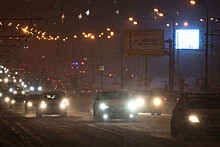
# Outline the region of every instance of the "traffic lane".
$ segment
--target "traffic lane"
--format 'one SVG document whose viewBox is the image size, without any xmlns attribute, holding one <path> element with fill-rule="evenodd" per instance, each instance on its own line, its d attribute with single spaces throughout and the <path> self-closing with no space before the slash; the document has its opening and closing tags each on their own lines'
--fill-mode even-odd
<svg viewBox="0 0 220 147">
<path fill-rule="evenodd" d="M 145 145 L 152 146 L 193 146 L 197 145 L 202 146 L 213 146 L 220 145 L 218 142 L 209 140 L 201 142 L 186 142 L 179 140 L 173 140 L 170 136 L 170 116 L 164 115 L 160 117 L 156 116 L 152 116 L 148 114 L 141 114 L 135 123 L 130 123 L 122 121 L 110 121 L 106 123 L 98 123 L 93 121 L 92 117 L 90 113 L 70 111 L 67 118 L 60 118 L 57 116 L 46 116 L 42 118 L 38 118 L 29 116 L 23 113 L 21 109 L 14 109 L 9 112 L 16 114 L 19 119 L 26 121 L 22 121 L 22 129 L 24 126 L 34 134 L 44 134 L 41 138 L 45 139 L 49 145 L 64 145 L 68 146 L 75 145 L 87 146 L 85 145 L 102 146 L 112 145 L 117 146 L 147 146 Z M 19 129 L 20 125 L 17 126 Z"/>
<path fill-rule="evenodd" d="M 141 129 L 137 129 L 137 123 L 129 123 L 121 121 L 117 122 L 99 123 L 94 122 L 90 114 L 80 113 L 74 116 L 70 116 L 67 118 L 62 118 L 56 117 L 46 116 L 42 118 L 28 117 L 27 118 L 23 117 L 21 110 L 15 109 L 9 111 L 11 112 L 15 110 L 14 115 L 18 115 L 20 121 L 18 125 L 15 125 L 16 129 L 22 128 L 25 130 L 29 130 L 29 135 L 33 136 L 33 134 L 44 134 L 44 136 L 40 135 L 38 137 L 45 141 L 46 138 L 48 144 L 61 145 L 60 142 L 62 142 L 62 145 L 72 145 L 74 144 L 86 146 L 86 145 L 101 146 L 105 145 L 124 146 L 148 145 L 152 146 L 157 145 L 158 137 L 155 137 L 150 134 L 144 133 L 140 132 Z M 159 144 L 167 139 L 160 138 Z M 31 142 L 31 139 L 27 139 L 25 140 Z"/>
</svg>

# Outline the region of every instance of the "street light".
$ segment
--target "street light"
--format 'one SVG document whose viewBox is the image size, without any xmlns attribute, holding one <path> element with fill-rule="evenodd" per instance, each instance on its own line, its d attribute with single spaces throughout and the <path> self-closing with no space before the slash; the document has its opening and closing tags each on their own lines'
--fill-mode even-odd
<svg viewBox="0 0 220 147">
<path fill-rule="evenodd" d="M 169 51 L 169 55 L 170 53 L 169 58 L 169 92 L 172 92 L 173 91 L 174 75 L 174 71 L 175 55 L 175 29 L 176 31 L 175 25 L 176 27 L 175 18 L 174 19 L 173 15 L 166 13 L 163 12 L 156 8 L 155 7 L 154 12 L 155 12 L 161 17 L 165 16 L 169 17 L 172 21 L 173 32 L 173 36 L 171 37 L 173 37 L 172 50 Z M 167 24 L 168 27 L 171 25 Z"/>
<path fill-rule="evenodd" d="M 209 35 L 208 36 L 209 30 L 209 15 L 208 8 L 207 4 L 201 1 L 198 0 L 194 1 L 196 0 L 192 0 L 189 2 L 193 5 L 197 4 L 203 6 L 206 11 L 206 43 L 205 58 L 205 80 L 204 84 L 205 88 L 204 86 L 204 91 L 207 92 L 208 88 L 208 49 Z"/>
</svg>

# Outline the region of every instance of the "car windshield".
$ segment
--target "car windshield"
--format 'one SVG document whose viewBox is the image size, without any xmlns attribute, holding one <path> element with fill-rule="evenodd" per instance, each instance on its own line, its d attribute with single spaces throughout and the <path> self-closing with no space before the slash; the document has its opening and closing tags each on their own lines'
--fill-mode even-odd
<svg viewBox="0 0 220 147">
<path fill-rule="evenodd" d="M 127 92 L 123 91 L 110 91 L 108 92 L 101 92 L 101 95 L 102 99 L 116 100 L 117 99 L 127 99 Z"/>
<path fill-rule="evenodd" d="M 199 98 L 199 97 L 197 98 L 192 98 L 188 100 L 188 104 L 189 108 L 194 109 L 220 109 L 220 97 L 212 98 L 214 97 Z"/>
<path fill-rule="evenodd" d="M 61 99 L 62 97 L 62 95 L 60 94 L 45 94 L 43 97 L 43 98 L 48 99 L 53 99 L 51 100 L 56 99 Z"/>
</svg>

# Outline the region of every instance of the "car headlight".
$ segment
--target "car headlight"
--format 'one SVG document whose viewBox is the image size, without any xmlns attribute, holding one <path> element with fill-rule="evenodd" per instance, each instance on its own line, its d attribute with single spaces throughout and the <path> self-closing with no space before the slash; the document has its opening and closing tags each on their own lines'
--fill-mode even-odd
<svg viewBox="0 0 220 147">
<path fill-rule="evenodd" d="M 7 96 L 5 99 L 5 102 L 9 102 L 10 100 L 9 96 L 8 98 Z"/>
<path fill-rule="evenodd" d="M 1 98 L 3 94 L 0 92 L 0 96 Z"/>
<path fill-rule="evenodd" d="M 63 108 L 61 109 L 66 108 L 66 104 L 63 102 L 61 102 L 60 107 Z"/>
<path fill-rule="evenodd" d="M 13 90 L 13 94 L 17 94 L 17 93 L 16 89 L 14 92 Z"/>
<path fill-rule="evenodd" d="M 4 80 L 5 83 L 8 83 L 9 81 L 8 77 L 7 79 L 6 77 Z"/>
<path fill-rule="evenodd" d="M 27 105 L 27 106 L 32 107 L 33 105 L 33 103 L 32 102 L 28 102 Z"/>
<path fill-rule="evenodd" d="M 0 79 L 0 83 L 1 82 L 4 80 Z"/>
<path fill-rule="evenodd" d="M 42 91 L 42 87 L 40 87 L 42 86 L 38 87 L 38 91 Z"/>
<path fill-rule="evenodd" d="M 13 105 L 16 101 L 15 100 L 11 100 L 11 102 Z"/>
<path fill-rule="evenodd" d="M 34 87 L 32 85 L 30 88 L 31 91 L 34 91 Z"/>
<path fill-rule="evenodd" d="M 135 111 L 137 108 L 137 106 L 135 102 L 133 101 L 132 101 L 128 103 L 128 109 L 131 111 Z"/>
<path fill-rule="evenodd" d="M 161 104 L 161 100 L 159 98 L 155 98 L 154 101 L 153 101 L 156 106 L 159 106 Z"/>
<path fill-rule="evenodd" d="M 23 89 L 22 94 L 25 94 L 25 91 Z"/>
<path fill-rule="evenodd" d="M 13 92 L 13 88 L 9 88 L 9 92 Z"/>
<path fill-rule="evenodd" d="M 103 110 L 107 109 L 109 107 L 105 104 L 103 103 L 101 104 L 100 105 L 100 109 Z"/>
<path fill-rule="evenodd" d="M 197 123 L 199 123 L 199 120 L 197 116 L 192 115 L 190 116 L 189 117 L 190 122 Z"/>
<path fill-rule="evenodd" d="M 43 100 L 40 105 L 40 107 L 44 109 L 45 107 L 46 109 L 46 104 Z"/>
<path fill-rule="evenodd" d="M 69 103 L 69 102 L 67 98 L 64 98 L 62 101 L 62 103 L 65 103 L 68 107 Z"/>
<path fill-rule="evenodd" d="M 137 101 L 138 106 L 141 106 L 145 103 L 143 98 L 138 98 Z"/>
</svg>

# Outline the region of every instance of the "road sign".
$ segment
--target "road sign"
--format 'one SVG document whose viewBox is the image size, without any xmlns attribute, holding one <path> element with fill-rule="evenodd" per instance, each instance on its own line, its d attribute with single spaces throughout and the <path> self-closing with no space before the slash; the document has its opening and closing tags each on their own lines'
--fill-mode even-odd
<svg viewBox="0 0 220 147">
<path fill-rule="evenodd" d="M 104 66 L 99 66 L 99 70 L 102 71 L 104 71 Z"/>
<path fill-rule="evenodd" d="M 152 56 L 163 56 L 164 40 L 164 30 L 159 30 L 154 29 L 156 30 L 125 30 L 124 33 L 125 56 L 137 57 Z"/>
</svg>

